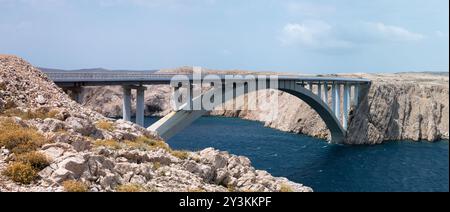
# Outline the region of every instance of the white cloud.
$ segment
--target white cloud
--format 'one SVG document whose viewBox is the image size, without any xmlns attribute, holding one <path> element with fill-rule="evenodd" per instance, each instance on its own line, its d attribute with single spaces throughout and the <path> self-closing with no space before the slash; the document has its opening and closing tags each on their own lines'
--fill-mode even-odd
<svg viewBox="0 0 450 212">
<path fill-rule="evenodd" d="M 435 32 L 435 35 L 440 38 L 447 38 L 448 40 L 449 36 L 449 33 L 448 32 L 446 33 L 439 30 Z"/>
<path fill-rule="evenodd" d="M 283 46 L 299 46 L 318 49 L 337 48 L 348 48 L 352 47 L 352 43 L 348 41 L 337 38 L 334 28 L 329 24 L 323 21 L 315 20 L 310 21 L 306 21 L 302 23 L 290 23 L 284 26 L 284 27 L 279 38 Z"/>
<path fill-rule="evenodd" d="M 387 25 L 383 23 L 379 22 L 377 23 L 368 23 L 370 27 L 374 30 L 374 32 L 380 35 L 384 38 L 388 40 L 397 41 L 419 41 L 425 38 L 425 36 L 421 34 L 413 32 L 410 31 L 404 28 L 399 26 Z"/>
<path fill-rule="evenodd" d="M 313 17 L 318 17 L 335 13 L 336 9 L 334 6 L 329 5 L 321 4 L 306 2 L 290 2 L 286 4 L 286 5 L 288 12 L 292 15 L 306 16 Z"/>
</svg>

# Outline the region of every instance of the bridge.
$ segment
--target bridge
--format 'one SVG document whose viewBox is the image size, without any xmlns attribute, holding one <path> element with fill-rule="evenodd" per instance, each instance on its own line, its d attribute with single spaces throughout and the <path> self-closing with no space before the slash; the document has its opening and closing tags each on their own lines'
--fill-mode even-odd
<svg viewBox="0 0 450 212">
<path fill-rule="evenodd" d="M 224 93 L 220 101 L 215 101 L 214 108 L 228 101 L 235 99 L 245 94 L 269 89 L 276 89 L 290 94 L 302 100 L 318 113 L 331 133 L 331 142 L 340 144 L 344 140 L 348 126 L 349 114 L 352 107 L 357 108 L 362 100 L 367 94 L 371 84 L 370 80 L 358 78 L 316 77 L 288 76 L 277 76 L 275 88 L 270 85 L 269 78 L 262 79 L 257 75 L 245 75 L 252 76 L 256 81 L 255 86 L 250 86 L 247 78 L 235 80 L 231 83 L 227 80 L 225 75 L 219 75 L 219 81 L 211 84 L 211 89 L 204 92 L 197 96 L 193 95 L 193 87 L 199 83 L 190 75 L 185 75 L 175 83 L 173 79 L 176 74 L 162 74 L 151 72 L 134 72 L 130 71 L 120 72 L 104 71 L 106 72 L 45 72 L 49 78 L 71 95 L 73 99 L 78 100 L 82 86 L 123 86 L 123 120 L 131 121 L 131 96 L 132 90 L 136 90 L 136 123 L 144 127 L 144 96 L 147 85 L 171 85 L 175 92 L 179 92 L 180 88 L 186 88 L 189 92 L 183 97 L 186 101 L 175 110 L 152 125 L 148 129 L 156 133 L 164 139 L 168 139 L 188 126 L 197 119 L 206 114 L 212 109 L 202 108 L 193 111 L 193 105 L 200 105 L 204 97 L 214 97 L 220 90 Z M 261 84 L 263 80 L 267 82 Z M 245 92 L 236 92 L 242 90 Z"/>
</svg>

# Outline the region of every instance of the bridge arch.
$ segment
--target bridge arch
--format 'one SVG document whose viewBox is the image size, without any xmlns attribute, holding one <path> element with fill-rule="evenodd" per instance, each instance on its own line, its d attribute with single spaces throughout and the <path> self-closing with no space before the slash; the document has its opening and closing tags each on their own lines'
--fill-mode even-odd
<svg viewBox="0 0 450 212">
<path fill-rule="evenodd" d="M 288 93 L 298 98 L 303 101 L 318 113 L 318 114 L 325 123 L 331 134 L 331 142 L 336 143 L 342 143 L 346 132 L 342 127 L 338 119 L 328 105 L 317 95 L 310 90 L 307 89 L 302 86 L 292 85 L 292 83 L 279 83 L 280 85 L 276 90 Z M 189 110 L 189 105 L 185 104 L 178 111 L 174 111 L 159 120 L 148 128 L 149 131 L 155 132 L 161 137 L 166 140 L 172 137 L 190 125 L 196 120 L 205 115 L 210 111 L 204 109 L 200 110 Z M 211 92 L 215 92 L 219 89 L 222 90 L 222 88 L 214 88 L 198 97 L 192 100 L 193 104 L 198 101 L 202 101 L 204 96 L 211 96 Z M 240 96 L 226 95 L 223 97 L 230 96 L 233 98 L 225 98 L 216 105 L 217 106 L 225 102 L 239 97 Z M 266 88 L 256 90 L 265 90 Z M 234 92 L 232 90 L 227 92 Z"/>
<path fill-rule="evenodd" d="M 319 115 L 326 125 L 330 132 L 331 138 L 331 142 L 336 143 L 342 143 L 345 137 L 346 132 L 342 127 L 338 119 L 334 113 L 322 99 L 311 91 L 303 87 L 297 86 L 294 88 L 280 88 L 279 90 L 290 94 L 298 98 L 304 102 L 308 105 Z"/>
</svg>

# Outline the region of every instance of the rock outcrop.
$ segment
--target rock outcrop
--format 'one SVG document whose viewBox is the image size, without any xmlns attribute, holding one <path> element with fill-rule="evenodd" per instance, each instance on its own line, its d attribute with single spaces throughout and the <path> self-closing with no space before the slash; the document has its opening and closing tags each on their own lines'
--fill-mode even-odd
<svg viewBox="0 0 450 212">
<path fill-rule="evenodd" d="M 402 73 L 398 74 L 342 74 L 336 76 L 363 77 L 373 81 L 368 97 L 361 105 L 361 107 L 352 111 L 349 133 L 346 140 L 347 144 L 376 144 L 392 140 L 434 141 L 449 138 L 449 88 L 448 84 L 449 80 L 448 74 L 440 75 L 429 73 Z M 329 139 L 329 132 L 317 113 L 302 101 L 286 93 L 273 91 L 271 95 L 278 95 L 279 104 L 275 105 L 270 102 L 259 102 L 259 109 L 252 111 L 241 108 L 231 111 L 214 111 L 210 114 L 232 117 L 236 117 L 264 122 L 266 126 L 284 131 L 308 135 L 325 139 Z M 87 88 L 84 96 L 83 105 L 110 116 L 121 116 L 121 88 L 113 87 L 106 88 Z M 170 102 L 170 87 L 163 86 L 151 86 L 146 93 L 147 115 L 163 116 L 171 111 Z M 179 70 L 171 70 L 167 72 L 191 73 L 189 69 L 184 68 Z M 272 116 L 270 112 L 278 110 L 278 116 Z M 102 98 L 106 95 L 114 95 L 113 102 L 111 98 Z M 241 73 L 236 70 L 229 73 Z M 101 108 L 97 105 L 107 105 Z"/>
<path fill-rule="evenodd" d="M 138 187 L 140 191 L 259 191 L 268 192 L 281 191 L 288 187 L 291 191 L 308 192 L 312 189 L 284 178 L 274 177 L 264 171 L 255 170 L 248 158 L 229 154 L 211 148 L 196 152 L 175 151 L 157 137 L 145 129 L 130 122 L 109 119 L 72 101 L 66 94 L 37 69 L 17 56 L 0 56 L 0 133 L 3 127 L 8 127 L 22 133 L 25 141 L 10 142 L 15 136 L 0 138 L 0 192 L 7 191 L 63 191 L 67 189 L 62 185 L 70 180 L 83 183 L 91 191 L 116 191 L 120 186 L 131 185 Z M 32 164 L 31 159 L 39 164 L 40 169 L 24 171 L 30 175 L 37 171 L 37 176 L 29 185 L 7 175 L 5 171 L 16 163 Z M 34 157 L 25 162 L 19 160 L 25 150 L 32 151 Z M 22 149 L 13 149 L 14 145 Z M 46 161 L 39 157 L 42 154 Z M 15 168 L 13 174 L 19 171 Z M 114 100 L 113 95 L 110 100 Z"/>
</svg>

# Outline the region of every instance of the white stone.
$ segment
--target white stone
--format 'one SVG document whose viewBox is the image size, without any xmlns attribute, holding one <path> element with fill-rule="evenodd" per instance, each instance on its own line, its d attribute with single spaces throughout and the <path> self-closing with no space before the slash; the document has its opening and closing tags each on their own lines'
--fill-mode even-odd
<svg viewBox="0 0 450 212">
<path fill-rule="evenodd" d="M 45 104 L 47 100 L 46 100 L 44 96 L 40 95 L 38 95 L 38 97 L 36 99 L 37 103 L 41 104 L 41 105 Z"/>
</svg>

